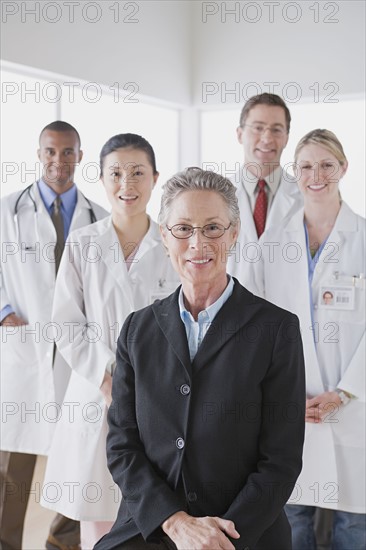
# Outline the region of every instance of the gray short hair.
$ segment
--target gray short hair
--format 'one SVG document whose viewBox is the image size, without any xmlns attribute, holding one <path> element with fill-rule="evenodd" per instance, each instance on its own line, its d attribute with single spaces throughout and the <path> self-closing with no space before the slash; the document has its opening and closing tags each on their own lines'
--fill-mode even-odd
<svg viewBox="0 0 366 550">
<path fill-rule="evenodd" d="M 221 175 L 211 171 L 206 171 L 196 167 L 190 167 L 172 176 L 165 184 L 161 200 L 161 206 L 158 220 L 160 225 L 165 225 L 167 221 L 175 199 L 182 193 L 186 191 L 200 191 L 202 190 L 213 191 L 219 194 L 227 205 L 230 221 L 232 225 L 236 225 L 240 219 L 240 214 L 236 192 L 236 188 L 231 181 Z"/>
</svg>

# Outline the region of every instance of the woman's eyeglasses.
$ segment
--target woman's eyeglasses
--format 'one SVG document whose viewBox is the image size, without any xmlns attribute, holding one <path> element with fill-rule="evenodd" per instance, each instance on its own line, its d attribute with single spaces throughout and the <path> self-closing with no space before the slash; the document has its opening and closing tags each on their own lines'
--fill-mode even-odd
<svg viewBox="0 0 366 550">
<path fill-rule="evenodd" d="M 205 237 L 211 239 L 215 239 L 219 238 L 224 235 L 225 231 L 227 231 L 231 225 L 231 222 L 227 228 L 220 224 L 212 223 L 206 225 L 202 227 L 196 226 L 196 227 L 186 224 L 177 224 L 171 227 L 166 226 L 166 227 L 176 239 L 187 239 L 191 237 L 196 229 L 199 229 Z"/>
</svg>

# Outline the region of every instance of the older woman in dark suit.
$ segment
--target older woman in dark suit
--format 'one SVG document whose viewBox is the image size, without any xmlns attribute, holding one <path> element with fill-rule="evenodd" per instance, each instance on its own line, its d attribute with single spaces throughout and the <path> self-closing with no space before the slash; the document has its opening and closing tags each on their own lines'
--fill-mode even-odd
<svg viewBox="0 0 366 550">
<path fill-rule="evenodd" d="M 283 509 L 300 472 L 304 427 L 304 370 L 302 346 L 297 317 L 253 295 L 226 273 L 227 256 L 236 241 L 239 225 L 239 212 L 234 185 L 220 175 L 191 168 L 170 179 L 164 187 L 160 217 L 162 237 L 182 284 L 171 296 L 127 317 L 118 342 L 117 362 L 112 391 L 113 401 L 109 414 L 108 461 L 110 470 L 123 495 L 117 520 L 110 532 L 94 547 L 99 550 L 177 549 L 224 549 L 289 550 L 291 546 L 290 528 Z"/>
</svg>

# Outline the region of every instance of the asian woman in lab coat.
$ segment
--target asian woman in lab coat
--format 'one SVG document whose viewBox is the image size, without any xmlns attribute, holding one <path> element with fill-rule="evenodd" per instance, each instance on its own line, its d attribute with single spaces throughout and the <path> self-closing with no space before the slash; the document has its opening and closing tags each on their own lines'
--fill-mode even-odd
<svg viewBox="0 0 366 550">
<path fill-rule="evenodd" d="M 108 531 L 116 517 L 121 496 L 108 471 L 106 461 L 107 408 L 111 401 L 111 389 L 117 339 L 124 320 L 128 314 L 170 294 L 178 285 L 178 278 L 171 266 L 160 238 L 158 226 L 146 214 L 146 207 L 158 178 L 153 148 L 145 139 L 135 134 L 123 134 L 112 137 L 104 146 L 100 155 L 101 179 L 111 206 L 111 217 L 74 232 L 69 236 L 57 279 L 53 312 L 58 348 L 72 369 L 72 373 L 62 408 L 59 412 L 56 430 L 49 457 L 42 495 L 42 505 L 61 512 L 67 516 L 81 521 L 81 540 L 83 550 L 89 550 L 100 537 Z"/>
<path fill-rule="evenodd" d="M 304 199 L 304 207 L 290 213 L 281 226 L 267 231 L 262 235 L 260 242 L 262 256 L 256 270 L 256 283 L 265 298 L 297 314 L 300 320 L 305 355 L 307 396 L 306 417 L 306 432 L 303 461 L 303 469 L 286 510 L 292 528 L 293 548 L 297 550 L 316 550 L 313 523 L 316 507 L 333 509 L 332 550 L 362 550 L 366 545 L 365 512 L 365 273 L 365 219 L 354 213 L 342 199 L 339 190 L 339 182 L 346 173 L 348 164 L 341 143 L 331 131 L 318 129 L 310 132 L 301 139 L 295 151 L 295 172 L 300 190 Z"/>
</svg>

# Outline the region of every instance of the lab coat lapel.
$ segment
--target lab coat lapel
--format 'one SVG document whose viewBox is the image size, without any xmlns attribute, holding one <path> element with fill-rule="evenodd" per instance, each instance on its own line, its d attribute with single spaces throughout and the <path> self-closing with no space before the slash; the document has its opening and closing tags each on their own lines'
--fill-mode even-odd
<svg viewBox="0 0 366 550">
<path fill-rule="evenodd" d="M 309 268 L 304 223 L 304 208 L 302 207 L 289 219 L 287 224 L 284 229 L 286 233 L 285 243 L 295 243 L 299 245 L 301 250 L 301 258 L 296 264 L 296 279 L 299 291 L 297 297 L 298 300 L 296 313 L 298 314 L 301 325 L 301 332 L 304 345 L 304 353 L 306 365 L 306 382 L 307 392 L 309 396 L 314 396 L 316 392 L 313 388 L 319 388 L 323 386 L 323 382 L 318 362 L 317 352 L 314 340 L 314 333 L 318 333 L 318 326 L 316 322 L 313 328 L 309 299 L 314 299 L 309 294 L 309 281 L 308 276 Z M 319 275 L 317 267 L 313 276 L 312 288 L 314 288 L 314 281 Z"/>
<path fill-rule="evenodd" d="M 174 293 L 164 300 L 156 302 L 152 305 L 156 320 L 168 343 L 173 349 L 175 354 L 186 370 L 190 378 L 192 374 L 192 368 L 189 351 L 187 338 L 185 328 L 180 316 L 178 301 L 178 297 L 180 290 L 180 285 Z"/>
<path fill-rule="evenodd" d="M 149 251 L 156 246 L 161 245 L 160 233 L 157 224 L 150 219 L 149 218 L 150 224 L 148 231 L 139 245 L 134 259 L 136 264 L 145 254 L 145 253 Z M 131 267 L 131 270 L 134 269 L 134 262 Z"/>
<path fill-rule="evenodd" d="M 287 222 L 284 226 L 284 231 L 292 232 L 297 233 L 296 237 L 298 239 L 299 244 L 301 239 L 300 237 L 304 232 L 304 207 L 302 206 L 293 213 L 291 217 L 288 218 Z"/>
<path fill-rule="evenodd" d="M 304 223 L 304 208 L 300 207 L 288 220 L 288 222 L 284 227 L 283 234 L 286 236 L 281 246 L 293 243 L 299 247 L 301 256 L 297 262 L 295 262 L 296 268 L 296 278 L 299 282 L 298 283 L 299 288 L 308 288 L 308 262 Z M 305 304 L 308 304 L 308 292 L 306 292 Z M 311 325 L 310 309 L 309 310 L 309 322 Z M 283 255 L 283 249 L 278 252 Z M 282 275 L 287 276 L 283 272 Z"/>
<path fill-rule="evenodd" d="M 41 197 L 37 182 L 34 182 L 31 189 L 31 195 L 33 195 L 37 208 L 37 212 L 44 214 L 44 213 L 48 214 L 48 212 Z M 32 207 L 33 209 L 33 205 L 31 205 Z"/>
<path fill-rule="evenodd" d="M 315 286 L 319 283 L 318 278 L 323 277 L 326 271 L 330 276 L 332 272 L 336 272 L 343 246 L 345 242 L 344 232 L 348 233 L 357 231 L 357 220 L 350 208 L 344 203 L 342 204 L 334 226 L 319 257 L 318 266 L 314 273 L 313 282 L 313 286 Z"/>
<path fill-rule="evenodd" d="M 282 175 L 278 189 L 275 195 L 266 220 L 266 229 L 281 222 L 288 214 L 297 202 L 299 206 L 302 205 L 301 196 L 295 179 L 286 172 L 282 171 Z"/>
<path fill-rule="evenodd" d="M 118 237 L 113 226 L 111 216 L 109 216 L 100 222 L 100 234 L 96 237 L 95 242 L 98 247 L 98 251 L 101 255 L 101 259 L 105 264 L 110 273 L 126 298 L 131 310 L 134 309 L 132 289 L 131 288 L 123 252 L 120 245 Z"/>
<path fill-rule="evenodd" d="M 240 214 L 241 226 L 238 241 L 242 248 L 247 242 L 257 242 L 258 239 L 250 204 L 249 199 L 244 187 L 244 185 L 241 181 L 237 189 L 237 197 L 239 206 Z"/>
<path fill-rule="evenodd" d="M 52 251 L 56 240 L 56 231 L 54 225 L 45 205 L 40 194 L 37 182 L 35 182 L 32 187 L 31 192 L 34 198 L 36 205 L 37 211 L 36 215 L 38 228 L 39 237 L 43 243 L 47 243 L 47 247 L 51 243 Z M 47 249 L 44 252 L 47 257 L 52 256 Z M 53 260 L 49 262 L 53 264 Z M 31 205 L 32 210 L 34 205 Z"/>
<path fill-rule="evenodd" d="M 79 189 L 77 189 L 77 200 L 74 213 L 72 217 L 70 228 L 70 232 L 77 228 L 85 225 L 91 223 L 91 207 L 86 199 Z"/>
</svg>

